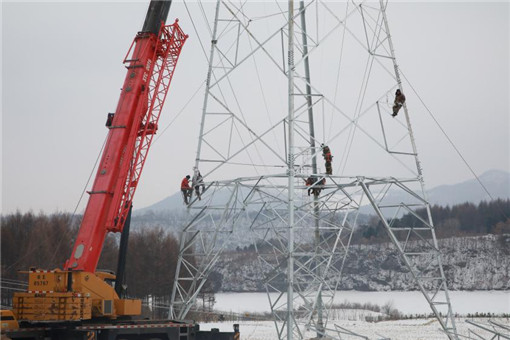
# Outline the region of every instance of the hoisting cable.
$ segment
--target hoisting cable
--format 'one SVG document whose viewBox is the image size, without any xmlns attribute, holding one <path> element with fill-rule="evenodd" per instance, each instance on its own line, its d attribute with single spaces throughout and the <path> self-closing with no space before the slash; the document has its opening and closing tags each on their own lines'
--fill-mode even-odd
<svg viewBox="0 0 510 340">
<path fill-rule="evenodd" d="M 338 93 L 338 89 L 340 81 L 340 76 L 343 58 L 344 45 L 347 20 L 348 11 L 349 7 L 347 2 L 346 4 L 345 17 L 346 18 L 344 22 L 342 36 L 342 41 L 340 47 L 340 54 L 337 73 L 335 89 L 333 100 L 333 102 L 336 106 L 336 102 Z M 332 106 L 331 113 L 331 120 L 329 126 L 330 128 L 328 132 L 328 138 L 326 138 L 324 130 L 325 130 L 324 126 L 323 127 L 323 139 L 326 140 L 331 136 L 333 125 L 334 127 L 333 120 L 333 115 L 335 110 Z M 323 125 L 326 123 L 323 119 Z"/>
<path fill-rule="evenodd" d="M 108 138 L 108 134 L 107 133 L 104 140 L 95 162 L 92 168 L 88 179 L 82 191 L 82 192 L 71 217 L 71 222 L 73 222 L 77 211 L 92 177 L 96 169 L 98 163 L 100 159 Z M 50 262 L 54 260 L 57 253 L 58 249 L 64 238 L 62 237 L 61 237 L 56 247 L 55 246 L 55 251 L 52 256 Z M 66 237 L 70 234 L 71 230 L 69 228 L 66 233 Z"/>
<path fill-rule="evenodd" d="M 444 129 L 440 124 L 436 118 L 412 85 L 400 67 L 401 74 L 407 82 L 412 90 L 433 120 L 437 126 L 461 159 L 480 185 L 492 201 L 496 201 L 494 198 L 475 172 L 460 151 L 456 146 Z M 498 207 L 505 218 L 508 220 L 509 218 L 498 203 Z"/>
<path fill-rule="evenodd" d="M 239 110 L 240 118 L 235 113 L 234 115 L 245 127 L 249 127 L 245 116 L 233 86 L 231 80 L 230 74 L 226 74 L 225 77 L 232 94 L 238 110 Z M 227 6 L 226 2 L 224 5 L 236 19 L 238 18 L 237 14 L 240 13 L 244 17 L 251 21 L 251 20 L 244 12 L 244 5 L 246 4 L 246 0 L 239 8 L 232 4 L 231 4 L 236 11 L 236 13 Z M 251 153 L 248 151 L 248 147 L 242 138 L 242 135 L 234 121 L 233 126 L 237 134 L 241 141 L 243 146 L 241 149 L 246 151 L 246 154 L 250 160 L 254 164 Z M 262 158 L 260 152 L 256 144 L 254 144 L 254 136 L 253 137 L 254 131 L 248 134 L 251 141 L 250 145 L 253 145 L 256 153 L 261 160 Z M 255 57 L 253 53 L 253 48 L 251 44 L 251 40 L 249 40 L 253 60 L 255 60 Z M 259 71 L 257 67 L 255 69 L 258 78 L 260 78 Z M 259 175 L 259 171 L 256 167 L 252 167 L 258 175 Z M 221 65 L 224 66 L 223 62 L 224 58 L 221 58 L 220 61 Z M 221 87 L 219 87 L 220 92 L 223 97 L 223 91 L 221 91 Z M 243 28 L 247 33 L 248 31 L 247 27 Z M 259 137 L 256 133 L 255 137 Z M 225 97 L 223 100 L 226 103 Z"/>
<path fill-rule="evenodd" d="M 262 83 L 262 82 L 258 65 L 254 53 L 252 56 L 254 64 L 260 91 L 262 96 L 267 118 L 271 126 L 273 126 L 273 124 L 269 110 L 266 97 Z M 278 141 L 275 130 L 274 132 L 274 129 L 272 134 L 275 142 L 276 147 L 278 148 L 278 152 L 282 153 L 281 152 L 279 143 L 278 145 Z M 253 48 L 251 39 L 248 39 L 249 44 L 252 54 L 253 52 Z"/>
<path fill-rule="evenodd" d="M 80 197 L 73 212 L 72 217 L 73 219 L 79 206 L 83 197 L 84 193 L 85 193 L 91 179 L 101 156 L 107 140 L 108 134 L 107 135 L 104 140 L 103 144 L 99 152 L 93 167 L 91 171 L 88 179 L 83 189 Z"/>
<path fill-rule="evenodd" d="M 206 23 L 206 27 L 208 28 L 209 32 L 209 33 L 212 39 L 212 37 L 213 33 L 210 25 L 208 19 L 207 21 L 207 16 L 206 14 L 201 0 L 198 0 L 199 7 L 205 23 Z"/>
<path fill-rule="evenodd" d="M 197 94 L 202 88 L 205 83 L 205 79 L 181 109 L 175 116 L 166 126 L 161 132 L 162 133 L 158 134 L 152 143 L 154 144 L 168 129 L 175 121 L 184 111 L 194 98 Z"/>
<path fill-rule="evenodd" d="M 369 55 L 365 69 L 361 86 L 352 121 L 358 121 L 360 117 L 362 106 L 364 102 L 369 81 L 372 71 L 373 64 L 375 59 L 373 56 Z M 353 124 L 349 132 L 348 142 L 345 146 L 343 155 L 341 160 L 337 168 L 338 171 L 342 166 L 342 170 L 340 171 L 340 175 L 344 174 L 348 161 L 352 147 L 358 125 L 359 124 Z"/>
<path fill-rule="evenodd" d="M 196 35 L 200 44 L 202 50 L 207 61 L 208 62 L 209 62 L 208 57 L 201 39 L 197 29 L 194 21 L 187 5 L 186 1 L 183 1 L 184 4 L 187 12 L 190 19 Z"/>
<path fill-rule="evenodd" d="M 99 153 L 99 154 L 98 158 L 97 158 L 86 185 L 81 195 L 78 203 L 71 217 L 71 221 L 73 221 L 78 207 L 88 184 L 96 166 L 102 151 L 104 147 L 106 142 L 106 137 L 103 144 L 103 145 Z M 32 248 L 32 249 L 28 251 L 16 261 L 9 266 L 6 270 L 8 270 L 18 263 L 34 253 L 37 248 Z M 55 251 L 50 260 L 51 263 L 54 260 L 59 247 L 62 242 L 64 238 L 62 236 L 55 248 Z M 71 230 L 67 228 L 67 232 L 64 234 L 67 236 L 70 234 Z"/>
</svg>

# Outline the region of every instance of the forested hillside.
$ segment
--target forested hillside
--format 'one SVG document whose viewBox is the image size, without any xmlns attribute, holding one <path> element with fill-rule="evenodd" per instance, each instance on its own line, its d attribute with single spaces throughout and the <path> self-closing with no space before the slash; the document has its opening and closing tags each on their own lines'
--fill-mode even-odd
<svg viewBox="0 0 510 340">
<path fill-rule="evenodd" d="M 73 245 L 73 237 L 76 236 L 80 220 L 68 214 L 37 215 L 30 212 L 24 214 L 17 213 L 1 217 L 1 279 L 21 280 L 26 281 L 28 276 L 17 272 L 21 270 L 25 271 L 32 267 L 47 269 L 62 268 L 65 261 L 70 255 Z M 132 231 L 129 240 L 126 277 L 129 295 L 139 297 L 150 295 L 157 297 L 170 296 L 178 252 L 178 243 L 172 235 L 160 227 L 148 227 L 143 229 Z M 109 235 L 106 240 L 100 261 L 98 265 L 98 269 L 116 270 L 118 249 L 118 235 Z M 1 294 L 10 294 L 3 290 Z"/>
<path fill-rule="evenodd" d="M 493 235 L 447 238 L 439 240 L 439 247 L 443 256 L 443 266 L 450 290 L 510 290 L 510 234 L 507 235 Z M 344 290 L 375 291 L 402 290 L 417 290 L 418 288 L 409 271 L 400 259 L 398 251 L 392 243 L 378 243 L 374 244 L 356 244 L 351 246 L 346 260 L 342 278 L 337 289 Z M 242 251 L 232 252 L 222 257 L 214 270 L 213 281 L 213 287 L 222 291 L 242 292 L 250 291 L 254 292 L 265 291 L 264 282 L 265 275 L 271 274 L 271 267 L 262 262 L 257 261 L 257 253 L 250 248 Z M 284 281 L 272 283 L 284 286 Z M 336 285 L 332 280 L 329 284 Z"/>
<path fill-rule="evenodd" d="M 435 205 L 431 207 L 431 213 L 435 228 L 436 234 L 438 238 L 492 234 L 500 235 L 505 233 L 510 234 L 510 199 L 504 200 L 499 199 L 489 202 L 483 201 L 478 204 L 468 203 L 445 207 Z M 362 243 L 367 244 L 384 242 L 388 242 L 389 240 L 378 218 L 374 217 L 367 223 L 359 226 L 354 236 L 354 243 Z M 394 221 L 394 225 L 413 226 L 418 221 L 412 214 L 407 214 Z M 419 209 L 415 212 L 422 218 L 427 220 L 427 211 L 424 209 Z"/>
<path fill-rule="evenodd" d="M 491 202 L 482 202 L 477 205 L 469 203 L 448 207 L 433 206 L 431 210 L 437 234 L 441 240 L 440 247 L 444 255 L 445 271 L 453 289 L 510 289 L 509 277 L 510 265 L 510 200 L 498 200 Z M 1 279 L 26 280 L 26 275 L 17 272 L 32 267 L 46 269 L 61 268 L 71 252 L 81 217 L 73 217 L 69 214 L 57 213 L 49 215 L 19 212 L 1 217 Z M 130 236 L 126 276 L 129 295 L 139 297 L 151 296 L 165 298 L 170 296 L 179 247 L 174 234 L 183 225 L 185 214 L 178 214 L 171 216 L 159 217 L 153 214 L 147 221 L 138 217 Z M 346 289 L 412 289 L 405 279 L 406 272 L 399 267 L 395 251 L 388 243 L 388 237 L 377 218 L 361 218 L 362 224 L 357 226 L 352 241 L 351 253 L 345 268 L 346 276 L 341 286 Z M 256 256 L 253 245 L 232 245 L 220 261 L 210 281 L 213 290 L 237 291 L 242 290 L 261 290 L 264 269 L 256 266 Z M 109 235 L 106 240 L 98 268 L 116 270 L 119 235 Z M 407 224 L 414 220 L 405 215 L 393 223 Z M 249 223 L 243 227 L 245 220 L 239 220 L 239 231 L 248 230 Z M 416 214 L 426 217 L 426 210 L 418 210 Z M 3 295 L 13 292 L 2 291 Z"/>
</svg>

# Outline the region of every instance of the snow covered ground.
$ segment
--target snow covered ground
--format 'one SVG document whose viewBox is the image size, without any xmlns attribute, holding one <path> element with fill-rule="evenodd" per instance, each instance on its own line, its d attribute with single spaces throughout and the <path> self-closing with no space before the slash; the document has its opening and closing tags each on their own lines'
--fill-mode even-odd
<svg viewBox="0 0 510 340">
<path fill-rule="evenodd" d="M 446 335 L 440 330 L 439 322 L 435 318 L 376 322 L 374 323 L 365 321 L 365 316 L 379 314 L 369 311 L 344 309 L 334 311 L 335 321 L 329 323 L 328 328 L 334 328 L 333 324 L 340 326 L 371 339 L 414 340 L 428 340 L 447 339 Z M 451 291 L 450 295 L 454 312 L 463 316 L 456 319 L 458 334 L 468 337 L 470 328 L 485 338 L 490 339 L 493 335 L 477 328 L 465 322 L 467 314 L 483 313 L 506 314 L 510 313 L 510 291 Z M 430 308 L 420 292 L 373 292 L 339 291 L 334 301 L 339 303 L 347 301 L 353 303 L 370 303 L 382 306 L 390 301 L 394 308 L 407 315 L 424 314 L 430 314 Z M 244 314 L 270 312 L 266 293 L 218 293 L 216 299 L 215 310 Z M 274 322 L 270 321 L 240 321 L 241 336 L 242 340 L 272 340 L 277 338 Z M 218 328 L 222 331 L 232 331 L 232 322 L 224 322 L 222 323 L 201 323 L 201 329 Z M 493 320 L 510 328 L 510 318 L 494 318 Z M 489 319 L 484 318 L 472 319 L 478 323 L 487 324 Z M 310 333 L 305 335 L 313 339 L 314 334 Z"/>
<path fill-rule="evenodd" d="M 439 330 L 440 327 L 436 319 L 417 319 L 413 320 L 386 321 L 374 323 L 359 321 L 352 321 L 338 320 L 336 324 L 349 330 L 372 339 L 380 339 L 385 338 L 395 340 L 432 340 L 447 339 L 446 335 Z M 272 340 L 277 339 L 276 330 L 273 322 L 269 321 L 245 321 L 240 323 L 241 340 Z M 465 322 L 466 318 L 458 318 L 456 322 L 458 334 L 464 336 L 469 336 L 469 329 L 474 330 L 480 335 L 487 339 L 490 339 L 490 334 L 480 330 L 473 326 Z M 212 328 L 218 328 L 222 331 L 232 331 L 232 322 L 202 324 L 200 326 L 202 330 L 208 330 Z M 492 320 L 504 325 L 510 328 L 510 319 L 497 318 Z M 478 323 L 488 324 L 488 319 L 469 319 Z M 314 333 L 308 333 L 304 335 L 309 338 L 314 338 Z"/>
<path fill-rule="evenodd" d="M 404 292 L 391 291 L 387 292 L 338 291 L 335 297 L 335 302 L 340 303 L 347 301 L 353 303 L 370 303 L 382 306 L 390 301 L 396 309 L 405 314 L 411 315 L 418 314 L 427 314 L 431 312 L 430 308 L 422 294 L 418 291 Z M 450 296 L 453 309 L 455 313 L 462 315 L 481 313 L 493 313 L 497 314 L 510 313 L 510 291 L 450 291 Z M 270 312 L 269 304 L 266 293 L 215 293 L 216 300 L 215 309 L 227 312 L 242 313 L 246 312 L 257 313 Z"/>
</svg>

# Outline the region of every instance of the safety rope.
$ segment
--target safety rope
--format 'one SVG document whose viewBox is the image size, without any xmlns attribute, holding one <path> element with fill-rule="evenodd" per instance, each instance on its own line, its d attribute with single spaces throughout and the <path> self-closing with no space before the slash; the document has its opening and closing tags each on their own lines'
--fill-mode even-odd
<svg viewBox="0 0 510 340">
<path fill-rule="evenodd" d="M 178 113 L 175 116 L 165 127 L 158 135 L 154 140 L 152 144 L 156 143 L 159 138 L 163 135 L 184 111 L 192 101 L 205 84 L 205 80 L 204 80 L 197 89 L 194 93 L 188 100 Z"/>
<path fill-rule="evenodd" d="M 260 73 L 257 61 L 255 57 L 255 55 L 252 55 L 258 82 L 260 91 L 262 96 L 267 118 L 271 126 L 273 126 L 274 125 L 272 121 L 268 106 L 266 97 L 262 83 L 260 75 Z M 276 134 L 276 133 L 273 129 L 272 133 L 278 152 L 281 152 L 280 147 Z M 250 48 L 252 53 L 254 52 L 252 43 L 251 39 L 248 39 Z"/>
<path fill-rule="evenodd" d="M 208 57 L 201 39 L 192 16 L 187 5 L 187 1 L 183 1 L 184 4 L 190 20 L 194 29 L 196 37 L 197 37 L 200 45 L 205 57 L 207 62 L 208 62 Z"/>
<path fill-rule="evenodd" d="M 344 46 L 347 20 L 347 16 L 349 7 L 347 2 L 346 6 L 345 15 L 346 19 L 345 21 L 345 25 L 343 25 L 342 37 L 342 41 L 340 47 L 340 54 L 338 67 L 336 81 L 335 90 L 333 100 L 333 102 L 336 106 L 336 103 L 338 92 L 339 83 L 341 78 L 340 76 L 341 66 L 342 66 Z M 331 132 L 333 128 L 334 107 L 332 107 L 331 114 L 331 120 L 329 125 L 328 138 L 328 140 L 331 135 Z M 324 133 L 325 127 L 323 127 L 323 131 L 324 137 L 325 139 L 325 135 Z M 324 118 L 323 120 L 323 126 L 325 123 Z"/>
<path fill-rule="evenodd" d="M 435 123 L 449 143 L 477 181 L 492 201 L 496 201 L 492 195 L 487 188 L 480 179 L 466 159 L 449 136 L 423 100 L 409 80 L 406 76 L 404 72 L 400 69 L 402 75 L 412 90 L 426 110 Z M 498 207 L 505 218 L 509 220 L 509 218 L 498 203 Z"/>
<path fill-rule="evenodd" d="M 240 121 L 246 126 L 248 126 L 247 120 L 241 107 L 240 103 L 233 86 L 231 80 L 230 74 L 227 74 L 226 77 L 227 82 L 235 102 L 240 114 Z M 248 145 L 243 141 L 242 134 L 239 130 L 234 120 L 233 126 L 240 140 L 251 163 L 255 165 L 255 163 L 250 152 L 248 149 Z M 242 6 L 238 7 L 231 3 L 229 4 L 237 11 L 234 15 L 234 11 L 230 10 L 235 19 L 237 18 L 236 14 L 239 13 L 244 17 L 251 21 L 244 12 L 244 8 L 245 2 Z M 258 155 L 259 159 L 263 159 L 259 149 L 258 148 L 256 143 L 254 143 L 254 137 L 252 133 L 249 133 L 248 135 L 254 148 L 257 155 Z M 224 59 L 221 55 L 219 60 L 222 66 L 225 68 Z M 259 171 L 257 167 L 253 166 L 254 171 L 259 175 L 260 175 Z M 222 95 L 224 103 L 226 101 L 221 90 L 219 86 L 219 90 Z M 257 77 L 260 78 L 259 70 L 256 68 Z M 251 40 L 249 40 L 252 51 L 253 53 L 253 48 L 251 44 Z M 227 4 L 224 4 L 228 8 Z"/>
</svg>

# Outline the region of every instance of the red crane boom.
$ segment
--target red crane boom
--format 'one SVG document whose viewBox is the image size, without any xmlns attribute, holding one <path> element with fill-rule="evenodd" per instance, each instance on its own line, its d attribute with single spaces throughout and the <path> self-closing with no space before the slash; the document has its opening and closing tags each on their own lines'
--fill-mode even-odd
<svg viewBox="0 0 510 340">
<path fill-rule="evenodd" d="M 109 272 L 96 271 L 97 266 L 106 236 L 109 232 L 129 231 L 125 224 L 132 206 L 132 202 L 149 149 L 158 127 L 158 122 L 181 50 L 188 36 L 183 33 L 176 20 L 173 25 L 164 25 L 172 1 L 151 0 L 142 31 L 137 34 L 124 59 L 127 72 L 115 113 L 108 114 L 107 125 L 109 130 L 105 146 L 81 225 L 71 256 L 65 263 L 64 270 L 45 270 L 33 268 L 29 271 L 28 291 L 16 292 L 13 299 L 13 312 L 17 320 L 32 322 L 60 322 L 88 320 L 99 318 L 126 318 L 141 315 L 141 300 L 125 298 L 122 281 L 126 246 L 119 255 L 118 277 Z M 116 279 L 116 289 L 109 283 Z M 127 232 L 120 239 L 127 241 Z"/>
<path fill-rule="evenodd" d="M 106 144 L 90 195 L 77 238 L 71 256 L 64 265 L 64 270 L 78 270 L 94 273 L 99 260 L 105 238 L 108 232 L 121 232 L 132 204 L 132 200 L 154 135 L 158 128 L 158 121 L 182 47 L 188 36 L 184 34 L 176 20 L 174 24 L 160 27 L 158 35 L 152 32 L 140 32 L 135 38 L 124 60 L 127 72 L 115 115 L 109 115 L 107 123 L 109 130 Z"/>
</svg>

